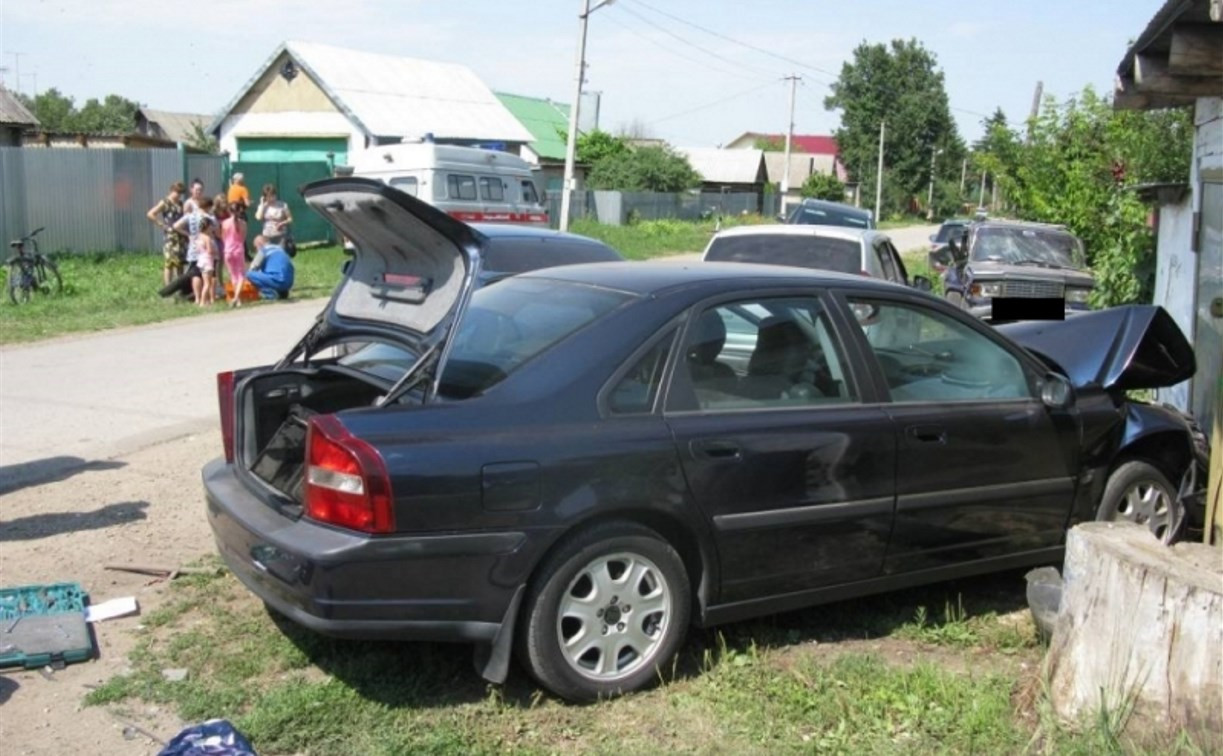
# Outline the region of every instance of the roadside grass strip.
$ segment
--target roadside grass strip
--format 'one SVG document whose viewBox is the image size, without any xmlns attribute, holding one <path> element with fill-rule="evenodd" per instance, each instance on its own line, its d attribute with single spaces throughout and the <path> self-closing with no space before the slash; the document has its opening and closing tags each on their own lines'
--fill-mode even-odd
<svg viewBox="0 0 1223 756">
<path fill-rule="evenodd" d="M 269 612 L 229 574 L 189 576 L 176 581 L 169 601 L 144 618 L 128 674 L 113 678 L 87 696 L 87 705 L 107 705 L 121 715 L 145 704 L 170 705 L 186 723 L 225 716 L 251 738 L 259 752 L 328 754 L 528 752 L 921 753 L 1119 753 L 1135 750 L 1119 734 L 1124 718 L 1107 712 L 1092 729 L 1072 733 L 1043 709 L 1036 672 L 1042 651 L 1020 605 L 1023 581 L 1016 573 L 836 604 L 706 631 L 696 631 L 655 690 L 586 706 L 569 705 L 542 692 L 516 667 L 505 687 L 486 684 L 473 670 L 469 645 L 340 641 L 319 636 Z M 1160 751 L 1195 753 L 1188 741 L 1160 745 Z M 186 668 L 186 679 L 171 682 L 162 672 Z M 924 606 L 945 606 L 938 620 Z"/>
</svg>

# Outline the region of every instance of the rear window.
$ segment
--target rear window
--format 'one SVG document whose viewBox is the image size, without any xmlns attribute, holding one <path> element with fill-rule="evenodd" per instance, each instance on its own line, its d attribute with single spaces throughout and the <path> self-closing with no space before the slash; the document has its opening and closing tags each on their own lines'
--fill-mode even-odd
<svg viewBox="0 0 1223 756">
<path fill-rule="evenodd" d="M 491 240 L 483 255 L 483 269 L 494 272 L 517 273 L 555 266 L 584 263 L 616 261 L 623 259 L 616 251 L 605 245 L 597 243 L 576 243 L 565 241 L 530 239 Z"/>
<path fill-rule="evenodd" d="M 476 292 L 462 319 L 440 382 L 440 394 L 449 398 L 461 399 L 477 395 L 500 382 L 529 360 L 621 305 L 631 297 L 627 294 L 568 282 L 512 278 Z"/>
<path fill-rule="evenodd" d="M 862 213 L 843 212 L 832 208 L 810 207 L 803 206 L 797 209 L 791 216 L 788 222 L 792 224 L 809 225 L 826 225 L 866 229 L 870 227 L 869 217 Z"/>
<path fill-rule="evenodd" d="M 744 262 L 791 266 L 848 273 L 859 273 L 862 269 L 860 246 L 856 241 L 809 236 L 787 235 L 748 235 L 714 238 L 704 258 L 709 261 Z"/>
</svg>

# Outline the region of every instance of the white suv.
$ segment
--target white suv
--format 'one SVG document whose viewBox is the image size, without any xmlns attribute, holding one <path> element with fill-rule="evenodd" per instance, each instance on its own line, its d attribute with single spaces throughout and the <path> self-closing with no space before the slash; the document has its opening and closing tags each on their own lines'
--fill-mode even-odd
<svg viewBox="0 0 1223 756">
<path fill-rule="evenodd" d="M 787 225 L 741 226 L 721 231 L 711 240 L 701 259 L 708 261 L 760 263 L 791 266 L 870 276 L 908 286 L 910 281 L 899 254 L 886 234 L 873 230 L 829 226 Z M 913 283 L 918 288 L 927 289 L 929 281 L 919 276 Z"/>
</svg>

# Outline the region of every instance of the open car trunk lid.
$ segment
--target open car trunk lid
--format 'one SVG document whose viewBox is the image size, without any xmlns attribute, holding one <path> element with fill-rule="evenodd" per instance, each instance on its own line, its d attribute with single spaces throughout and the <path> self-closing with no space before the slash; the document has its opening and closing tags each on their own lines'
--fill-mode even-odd
<svg viewBox="0 0 1223 756">
<path fill-rule="evenodd" d="M 998 330 L 1027 348 L 1058 365 L 1076 387 L 1095 385 L 1108 389 L 1128 390 L 1171 386 L 1193 377 L 1196 367 L 1193 349 L 1173 319 L 1162 307 L 1150 305 L 1128 305 L 1071 316 L 1064 321 L 1041 321 L 1017 323 L 999 326 Z"/>
<path fill-rule="evenodd" d="M 475 284 L 484 237 L 469 226 L 407 194 L 370 178 L 347 177 L 316 181 L 301 188 L 305 201 L 354 243 L 354 257 L 322 316 L 327 332 L 371 325 L 394 330 L 421 351 L 439 346 L 443 360 L 446 350 L 443 342 L 466 305 Z"/>
</svg>

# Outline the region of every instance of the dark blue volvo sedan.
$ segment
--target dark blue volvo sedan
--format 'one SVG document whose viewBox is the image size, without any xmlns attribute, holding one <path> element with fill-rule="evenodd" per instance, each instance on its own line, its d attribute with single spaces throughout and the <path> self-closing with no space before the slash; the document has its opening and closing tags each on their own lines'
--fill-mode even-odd
<svg viewBox="0 0 1223 756">
<path fill-rule="evenodd" d="M 671 661 L 691 624 L 708 625 L 947 578 L 1060 560 L 1067 527 L 1081 520 L 1129 518 L 1170 541 L 1196 507 L 1206 443 L 1189 419 L 1167 409 L 1126 401 L 1124 389 L 1177 382 L 1193 372 L 1193 353 L 1166 313 L 1156 308 L 1131 308 L 1076 317 L 1071 342 L 1091 341 L 1093 349 L 1076 349 L 1050 324 L 1015 333 L 1029 348 L 927 294 L 872 279 L 777 266 L 611 263 L 551 268 L 508 278 L 477 291 L 484 238 L 478 231 L 380 183 L 347 177 L 306 186 L 306 200 L 355 242 L 355 257 L 318 322 L 278 364 L 218 376 L 225 455 L 203 469 L 208 513 L 219 551 L 239 579 L 273 609 L 316 631 L 346 637 L 474 642 L 483 676 L 501 682 L 512 654 L 548 689 L 568 699 L 588 700 L 645 687 Z"/>
</svg>

